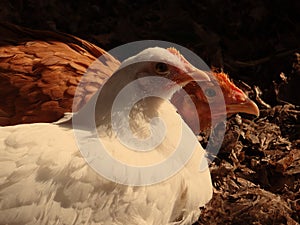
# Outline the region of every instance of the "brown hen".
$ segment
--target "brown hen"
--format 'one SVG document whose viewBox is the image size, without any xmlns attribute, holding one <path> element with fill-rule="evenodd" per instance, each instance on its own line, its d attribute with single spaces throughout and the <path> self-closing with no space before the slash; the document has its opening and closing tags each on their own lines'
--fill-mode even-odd
<svg viewBox="0 0 300 225">
<path fill-rule="evenodd" d="M 1 35 L 0 40 L 0 125 L 4 126 L 24 123 L 53 122 L 63 117 L 65 112 L 77 111 L 85 104 L 104 82 L 120 65 L 119 61 L 102 49 L 77 37 L 62 33 L 46 31 L 37 31 L 9 24 L 1 23 L 0 28 Z M 212 114 L 208 100 L 215 97 L 214 105 L 221 104 L 218 97 L 222 94 L 225 100 L 227 113 L 232 114 L 242 112 L 258 115 L 259 111 L 256 105 L 238 88 L 232 83 L 224 73 L 212 73 L 213 81 L 205 84 L 206 89 L 199 91 L 195 82 L 190 83 L 184 88 L 191 97 L 196 107 L 198 116 L 193 111 L 179 93 L 175 94 L 171 100 L 187 124 L 196 132 L 207 129 L 211 124 L 211 117 L 221 117 L 217 111 Z M 86 70 L 94 62 L 99 69 L 96 74 L 92 72 L 81 81 L 83 75 L 90 72 Z M 169 52 L 180 56 L 182 60 L 187 61 L 176 49 L 170 47 Z M 223 93 L 217 93 L 213 88 L 219 85 Z M 76 100 L 73 96 L 80 81 L 81 83 L 77 90 Z M 101 62 L 95 59 L 103 55 Z M 74 99 L 76 104 L 72 110 Z"/>
</svg>

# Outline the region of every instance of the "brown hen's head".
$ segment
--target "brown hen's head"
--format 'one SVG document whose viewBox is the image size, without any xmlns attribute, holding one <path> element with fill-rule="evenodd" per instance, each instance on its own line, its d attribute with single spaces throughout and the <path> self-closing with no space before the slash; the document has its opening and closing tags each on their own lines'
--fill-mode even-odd
<svg viewBox="0 0 300 225">
<path fill-rule="evenodd" d="M 236 113 L 245 113 L 252 114 L 259 117 L 259 110 L 256 104 L 251 100 L 248 97 L 244 92 L 234 85 L 234 84 L 225 73 L 211 72 L 211 81 L 202 83 L 201 84 L 201 89 L 196 82 L 192 82 L 185 86 L 184 89 L 192 100 L 195 106 L 191 105 L 186 97 L 182 94 L 183 90 L 181 90 L 174 94 L 171 101 L 177 108 L 178 112 L 195 133 L 198 133 L 207 129 L 212 125 L 212 119 L 215 122 L 221 122 L 227 112 L 228 117 L 229 116 Z M 226 113 L 224 109 L 224 101 L 225 103 Z M 193 110 L 193 107 L 196 107 L 197 111 Z"/>
</svg>

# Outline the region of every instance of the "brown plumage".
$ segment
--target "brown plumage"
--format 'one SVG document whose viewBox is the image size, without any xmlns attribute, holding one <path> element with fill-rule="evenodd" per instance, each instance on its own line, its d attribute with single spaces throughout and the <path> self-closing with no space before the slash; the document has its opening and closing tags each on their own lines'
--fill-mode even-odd
<svg viewBox="0 0 300 225">
<path fill-rule="evenodd" d="M 103 84 L 104 80 L 113 74 L 119 66 L 120 62 L 100 48 L 86 41 L 71 35 L 48 31 L 37 31 L 10 24 L 0 23 L 0 73 L 0 126 L 12 125 L 24 123 L 47 122 L 54 122 L 63 117 L 65 112 L 77 111 L 84 105 L 99 88 Z M 197 109 L 198 115 L 194 115 L 190 107 L 180 95 L 175 94 L 171 100 L 185 121 L 195 133 L 208 128 L 211 124 L 211 114 L 206 95 L 196 87 L 194 81 L 184 88 L 191 97 Z M 222 73 L 211 73 L 212 81 L 207 83 L 206 87 L 213 90 L 215 85 L 219 85 L 223 93 L 217 93 L 213 102 L 218 105 L 220 95 L 224 95 L 227 112 L 231 114 L 242 112 L 258 115 L 259 111 L 256 105 Z M 184 65 L 189 65 L 188 61 L 174 48 L 168 48 L 170 52 L 180 58 Z M 95 65 L 98 69 L 95 74 Z M 101 56 L 101 60 L 95 60 Z M 194 119 L 199 117 L 199 121 Z M 77 91 L 75 99 L 75 91 Z"/>
<path fill-rule="evenodd" d="M 72 104 L 76 88 L 87 68 L 99 57 L 105 53 L 104 59 L 105 63 L 98 61 L 96 62 L 101 64 L 101 71 L 98 71 L 97 78 L 93 76 L 85 76 L 83 84 L 76 102 L 77 104 L 75 111 L 85 104 L 106 78 L 112 74 L 119 66 L 119 62 L 109 55 L 102 49 L 88 42 L 74 36 L 68 34 L 45 31 L 37 31 L 8 24 L 0 23 L 0 83 L 0 125 L 11 125 L 23 123 L 44 122 L 52 122 L 57 120 L 63 116 L 65 112 L 70 112 L 72 108 Z"/>
</svg>

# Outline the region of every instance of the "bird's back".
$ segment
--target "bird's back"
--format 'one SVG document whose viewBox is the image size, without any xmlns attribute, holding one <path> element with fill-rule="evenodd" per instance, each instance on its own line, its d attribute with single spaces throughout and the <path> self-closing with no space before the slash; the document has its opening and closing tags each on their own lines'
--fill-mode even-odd
<svg viewBox="0 0 300 225">
<path fill-rule="evenodd" d="M 103 81 L 111 75 L 119 66 L 119 62 L 100 48 L 88 42 L 74 36 L 62 33 L 46 31 L 38 31 L 20 27 L 10 24 L 4 23 L 0 23 L 0 97 L 1 101 L 0 108 L 0 125 L 11 125 L 23 123 L 44 122 L 52 122 L 57 120 L 63 116 L 65 112 L 71 112 L 72 108 L 73 100 L 77 86 L 86 72 L 88 67 L 99 57 L 104 55 L 101 62 L 97 61 L 98 65 L 97 77 L 94 73 L 86 77 L 81 86 L 81 89 L 77 99 L 74 99 L 77 103 L 77 109 L 82 107 L 97 90 L 102 85 Z"/>
</svg>

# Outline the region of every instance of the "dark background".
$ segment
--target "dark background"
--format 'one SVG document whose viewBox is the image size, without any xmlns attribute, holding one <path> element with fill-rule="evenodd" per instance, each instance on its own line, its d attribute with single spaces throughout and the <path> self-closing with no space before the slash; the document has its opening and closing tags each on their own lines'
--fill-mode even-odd
<svg viewBox="0 0 300 225">
<path fill-rule="evenodd" d="M 0 19 L 20 25 L 35 29 L 54 30 L 69 33 L 80 37 L 108 50 L 121 44 L 137 40 L 152 39 L 164 40 L 182 45 L 190 49 L 200 56 L 208 65 L 221 68 L 236 80 L 242 80 L 251 85 L 258 85 L 263 91 L 263 99 L 272 105 L 277 104 L 273 81 L 279 84 L 281 82 L 280 73 L 284 72 L 288 78 L 292 70 L 292 64 L 295 59 L 294 53 L 299 52 L 300 28 L 299 16 L 300 8 L 300 1 L 285 1 L 275 0 L 257 1 L 209 0 L 197 1 L 187 0 L 173 1 L 143 0 L 139 1 L 119 0 L 90 0 L 67 1 L 53 0 L 2 0 L 0 4 Z M 287 94 L 290 101 L 297 99 L 297 92 Z"/>
</svg>

